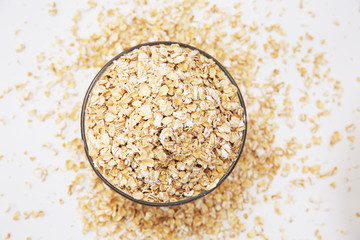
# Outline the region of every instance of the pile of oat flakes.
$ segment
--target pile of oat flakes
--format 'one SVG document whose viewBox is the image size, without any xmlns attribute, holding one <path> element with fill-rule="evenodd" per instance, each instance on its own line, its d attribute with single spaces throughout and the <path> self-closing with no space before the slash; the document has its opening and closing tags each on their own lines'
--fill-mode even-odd
<svg viewBox="0 0 360 240">
<path fill-rule="evenodd" d="M 122 14 L 121 7 L 105 10 L 94 1 L 89 1 L 89 7 L 99 11 L 98 20 L 101 30 L 86 37 L 79 36 L 78 31 L 82 26 L 81 17 L 87 11 L 79 11 L 73 18 L 74 24 L 71 30 L 75 40 L 68 46 L 64 46 L 61 40 L 58 41 L 60 47 L 70 55 L 77 53 L 75 62 L 51 62 L 50 67 L 51 72 L 59 77 L 59 82 L 68 81 L 64 88 L 64 98 L 72 98 L 68 91 L 81 79 L 75 79 L 71 72 L 83 69 L 96 71 L 114 56 L 126 49 L 138 44 L 153 41 L 174 41 L 192 45 L 204 50 L 224 64 L 243 93 L 248 112 L 248 131 L 246 144 L 240 160 L 230 177 L 216 190 L 202 199 L 181 206 L 162 208 L 147 207 L 127 200 L 104 185 L 92 171 L 83 152 L 83 147 L 79 138 L 69 139 L 63 131 L 66 127 L 65 121 L 78 121 L 82 96 L 72 95 L 78 102 L 72 106 L 72 111 L 56 113 L 59 126 L 58 137 L 64 142 L 62 146 L 77 155 L 73 161 L 66 161 L 66 169 L 79 173 L 69 187 L 68 192 L 77 196 L 84 226 L 83 232 L 96 231 L 98 238 L 123 239 L 200 239 L 205 237 L 211 239 L 226 239 L 240 237 L 268 239 L 263 228 L 263 218 L 255 215 L 252 228 L 245 228 L 245 222 L 252 213 L 251 206 L 257 204 L 256 200 L 250 193 L 250 189 L 256 189 L 257 194 L 262 194 L 264 202 L 268 201 L 267 190 L 277 174 L 288 175 L 294 168 L 321 178 L 334 175 L 338 171 L 336 167 L 324 172 L 319 165 L 305 166 L 307 156 L 302 157 L 298 163 L 291 164 L 285 160 L 293 159 L 298 150 L 320 144 L 322 139 L 316 135 L 319 125 L 316 120 L 331 114 L 320 100 L 316 102 L 318 113 L 312 117 L 304 113 L 299 116 L 299 122 L 310 123 L 313 136 L 309 143 L 299 143 L 294 136 L 287 143 L 275 144 L 275 136 L 280 124 L 286 123 L 290 128 L 293 124 L 293 104 L 291 96 L 291 86 L 277 78 L 281 69 L 274 69 L 267 79 L 257 79 L 258 73 L 267 61 L 276 60 L 286 65 L 286 59 L 300 54 L 301 61 L 297 62 L 297 67 L 305 88 L 299 102 L 305 105 L 310 103 L 309 89 L 319 82 L 326 82 L 333 90 L 328 96 L 328 101 L 338 101 L 341 96 L 341 83 L 331 78 L 323 54 L 315 52 L 311 49 L 301 50 L 301 42 L 314 40 L 310 33 L 302 33 L 295 47 L 281 40 L 285 33 L 279 25 L 260 26 L 255 23 L 245 25 L 241 17 L 241 4 L 235 4 L 232 12 L 226 11 L 220 7 L 201 0 L 193 2 L 186 0 L 180 3 L 167 3 L 157 8 L 153 8 L 144 1 L 136 1 L 130 14 Z M 308 179 L 293 179 L 292 185 L 304 187 L 308 183 Z M 340 133 L 335 131 L 330 141 L 333 146 L 341 139 Z M 259 42 L 256 36 L 260 32 L 268 32 L 268 38 L 263 42 Z M 351 134 L 354 127 L 348 125 L 349 141 L 353 142 L 354 138 Z M 46 85 L 46 92 L 50 97 L 50 90 L 55 83 Z M 276 201 L 275 212 L 281 214 L 279 205 Z M 56 4 L 51 8 L 51 15 L 56 14 Z M 49 116 L 38 116 L 39 120 L 45 119 Z M 278 194 L 270 197 L 275 199 L 280 198 Z M 322 239 L 317 231 L 316 238 Z M 37 116 L 36 110 L 30 114 Z M 79 192 L 75 189 L 84 189 Z"/>
<path fill-rule="evenodd" d="M 87 102 L 85 113 L 85 125 L 86 141 L 92 160 L 103 176 L 112 184 L 134 198 L 150 202 L 173 202 L 196 196 L 217 186 L 220 180 L 229 170 L 239 155 L 245 128 L 244 110 L 241 106 L 237 88 L 215 62 L 197 51 L 174 44 L 168 45 L 160 44 L 149 46 L 143 46 L 128 53 L 113 62 L 101 76 L 92 89 Z"/>
<path fill-rule="evenodd" d="M 96 230 L 98 236 L 126 239 L 136 238 L 175 239 L 199 239 L 205 235 L 214 238 L 224 239 L 237 236 L 245 233 L 249 237 L 257 236 L 267 239 L 261 228 L 263 222 L 261 217 L 256 217 L 255 228 L 247 230 L 239 212 L 246 211 L 245 206 L 253 200 L 247 189 L 256 185 L 259 191 L 265 191 L 280 168 L 281 164 L 281 158 L 285 155 L 289 157 L 295 153 L 298 146 L 292 140 L 285 148 L 275 147 L 275 131 L 277 127 L 274 114 L 279 106 L 271 99 L 281 94 L 281 90 L 286 87 L 285 83 L 276 82 L 263 86 L 259 85 L 255 78 L 260 59 L 256 58 L 257 44 L 251 37 L 251 33 L 258 30 L 255 25 L 248 26 L 241 23 L 239 12 L 230 15 L 217 6 L 208 4 L 204 1 L 199 1 L 194 5 L 189 0 L 179 4 L 172 3 L 158 9 L 141 9 L 135 18 L 132 14 L 123 15 L 120 10 L 111 9 L 98 15 L 102 32 L 95 33 L 88 38 L 79 38 L 77 45 L 80 53 L 77 64 L 81 68 L 101 67 L 113 56 L 125 49 L 141 43 L 163 40 L 180 42 L 192 45 L 206 51 L 224 64 L 242 90 L 246 100 L 246 105 L 249 109 L 248 134 L 246 145 L 240 161 L 228 179 L 217 189 L 209 195 L 199 200 L 184 205 L 168 208 L 156 208 L 143 206 L 132 202 L 120 196 L 108 188 L 96 177 L 92 179 L 93 187 L 79 198 L 79 206 L 82 210 L 84 225 L 84 232 L 91 230 Z M 281 46 L 273 40 L 268 48 L 272 56 L 280 55 Z M 194 21 L 195 14 L 203 13 L 204 19 L 208 19 L 211 14 L 217 15 L 211 23 Z M 75 19 L 76 24 L 73 29 L 75 36 L 78 28 L 79 14 Z M 233 29 L 228 33 L 222 31 L 225 24 Z M 257 88 L 265 88 L 267 93 L 258 95 Z M 174 13 L 171 19 L 166 17 L 170 12 Z M 76 180 L 73 185 L 80 184 Z M 275 26 L 275 32 L 280 28 Z"/>
</svg>

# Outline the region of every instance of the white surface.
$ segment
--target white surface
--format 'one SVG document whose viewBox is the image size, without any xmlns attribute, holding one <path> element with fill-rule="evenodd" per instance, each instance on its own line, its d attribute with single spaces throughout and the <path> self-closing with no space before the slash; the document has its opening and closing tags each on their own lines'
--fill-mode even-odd
<svg viewBox="0 0 360 240">
<path fill-rule="evenodd" d="M 325 51 L 333 78 L 340 80 L 344 89 L 341 106 L 331 105 L 331 116 L 322 119 L 320 132 L 316 134 L 323 137 L 323 145 L 299 152 L 299 156 L 309 155 L 309 165 L 321 164 L 324 171 L 334 166 L 338 166 L 338 172 L 334 177 L 327 179 L 316 179 L 313 185 L 303 188 L 296 188 L 290 191 L 294 198 L 291 204 L 281 204 L 287 200 L 288 180 L 305 175 L 291 175 L 287 178 L 277 177 L 269 191 L 269 195 L 282 191 L 284 200 L 280 200 L 282 216 L 275 214 L 272 205 L 256 205 L 252 207 L 254 213 L 263 217 L 265 223 L 263 232 L 271 239 L 315 239 L 314 232 L 318 228 L 323 238 L 329 240 L 343 239 L 352 240 L 360 239 L 360 218 L 355 217 L 355 212 L 360 212 L 360 168 L 354 168 L 360 161 L 360 112 L 356 110 L 360 105 L 360 82 L 356 82 L 356 77 L 360 77 L 360 2 L 355 0 L 341 1 L 327 1 L 304 1 L 305 10 L 299 10 L 297 1 L 274 2 L 260 1 L 255 3 L 248 1 L 242 5 L 244 18 L 247 22 L 264 21 L 266 12 L 270 10 L 274 13 L 267 21 L 279 22 L 286 32 L 288 42 L 295 41 L 298 37 L 299 32 L 309 31 L 318 42 L 322 39 L 326 39 L 326 45 L 316 45 L 317 50 Z M 35 239 L 92 239 L 93 234 L 82 235 L 82 225 L 75 197 L 67 195 L 67 188 L 75 175 L 63 169 L 65 160 L 72 158 L 71 154 L 65 150 L 55 156 L 51 150 L 40 147 L 45 143 L 49 143 L 57 149 L 61 149 L 61 141 L 54 136 L 57 128 L 53 119 L 43 122 L 35 121 L 28 123 L 27 111 L 34 108 L 43 113 L 51 109 L 58 111 L 56 101 L 62 95 L 54 92 L 50 100 L 41 95 L 37 95 L 30 104 L 23 101 L 20 93 L 13 91 L 0 100 L 0 117 L 4 118 L 6 125 L 0 124 L 0 155 L 5 155 L 0 161 L 0 195 L 0 225 L 0 239 L 4 238 L 7 233 L 11 233 L 11 239 L 24 239 L 27 235 Z M 42 84 L 55 79 L 46 69 L 36 70 L 37 63 L 35 57 L 42 52 L 57 56 L 52 46 L 55 34 L 63 39 L 71 37 L 69 32 L 72 17 L 77 8 L 86 9 L 86 1 L 66 1 L 58 2 L 58 15 L 49 18 L 48 11 L 51 1 L 15 1 L 1 0 L 0 5 L 0 27 L 1 31 L 0 58 L 0 66 L 2 77 L 0 81 L 0 93 L 9 86 L 29 80 L 28 89 L 34 92 L 39 83 L 26 75 L 28 71 L 40 76 Z M 290 130 L 285 127 L 279 131 L 278 139 L 286 139 L 290 136 L 297 136 L 307 142 L 312 141 L 309 131 L 300 126 Z M 15 211 L 31 211 L 42 210 L 46 212 L 43 218 L 13 221 L 12 216 Z M 80 103 L 90 80 L 96 71 L 83 73 L 88 79 L 80 79 L 77 86 L 78 98 Z M 353 122 L 358 127 L 354 133 L 356 139 L 353 150 L 346 138 L 345 126 Z M 339 131 L 344 139 L 332 148 L 327 143 L 335 129 Z M 69 122 L 67 136 L 79 137 L 79 122 Z M 43 183 L 35 175 L 33 170 L 38 167 L 47 168 L 49 175 Z M 93 32 L 96 26 L 90 24 L 96 22 L 95 14 L 87 14 L 89 26 L 86 30 Z M 293 82 L 298 73 L 289 69 L 285 76 Z M 17 54 L 14 49 L 22 43 L 26 45 L 25 51 Z M 329 182 L 336 182 L 337 186 L 334 190 L 329 186 Z M 308 14 L 310 10 L 316 14 L 315 19 Z M 30 161 L 28 156 L 36 156 L 36 161 Z M 66 202 L 62 205 L 58 204 L 59 197 Z M 4 211 L 9 203 L 11 208 L 9 212 Z M 32 188 L 25 186 L 26 181 L 31 184 Z M 340 26 L 333 25 L 333 21 L 338 21 Z M 279 17 L 277 12 L 283 12 L 283 17 Z M 14 31 L 20 29 L 19 34 L 15 36 Z M 312 92 L 316 98 L 317 91 L 312 89 Z M 310 199 L 321 204 L 311 203 Z M 294 96 L 293 103 L 299 98 Z M 307 207 L 310 213 L 304 212 Z M 28 151 L 28 155 L 24 155 L 24 151 Z M 299 107 L 298 112 L 304 112 Z"/>
</svg>

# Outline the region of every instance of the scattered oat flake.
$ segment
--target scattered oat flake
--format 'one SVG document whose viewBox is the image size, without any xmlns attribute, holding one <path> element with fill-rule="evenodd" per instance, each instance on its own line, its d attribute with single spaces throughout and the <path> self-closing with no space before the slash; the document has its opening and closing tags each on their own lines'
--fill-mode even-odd
<svg viewBox="0 0 360 240">
<path fill-rule="evenodd" d="M 304 8 L 303 4 L 303 0 L 299 0 L 299 8 L 302 9 Z"/>
<path fill-rule="evenodd" d="M 31 216 L 35 218 L 43 217 L 45 215 L 44 211 L 41 210 L 37 211 L 33 210 L 35 211 L 31 211 Z"/>
<path fill-rule="evenodd" d="M 10 211 L 11 207 L 12 206 L 8 203 L 4 204 L 1 206 L 1 211 L 4 211 L 6 213 Z"/>
<path fill-rule="evenodd" d="M 23 52 L 24 51 L 26 47 L 25 44 L 19 44 L 21 45 L 17 45 L 19 46 L 15 49 L 17 53 Z"/>
<path fill-rule="evenodd" d="M 331 137 L 330 144 L 332 146 L 334 145 L 341 140 L 341 136 L 339 132 L 337 131 L 335 131 Z"/>
<path fill-rule="evenodd" d="M 320 137 L 314 136 L 312 138 L 313 144 L 318 145 L 320 145 L 322 140 L 323 139 L 319 136 Z"/>
<path fill-rule="evenodd" d="M 320 178 L 323 178 L 333 176 L 335 173 L 336 175 L 336 173 L 338 169 L 337 167 L 333 167 L 332 169 L 326 172 L 319 175 Z"/>
<path fill-rule="evenodd" d="M 95 8 L 97 6 L 97 2 L 94 0 L 89 0 L 88 3 L 89 7 L 91 8 Z"/>
<path fill-rule="evenodd" d="M 355 136 L 353 135 L 351 135 L 346 138 L 352 143 L 354 143 L 355 139 Z"/>
<path fill-rule="evenodd" d="M 34 173 L 36 177 L 38 177 L 43 183 L 46 180 L 48 173 L 47 169 L 40 168 L 36 168 L 35 170 L 34 168 Z"/>
<path fill-rule="evenodd" d="M 255 219 L 255 224 L 258 225 L 263 225 L 263 220 L 260 216 L 256 216 Z"/>
<path fill-rule="evenodd" d="M 36 56 L 36 58 L 37 62 L 41 63 L 42 62 L 45 60 L 45 56 L 44 53 L 40 53 L 42 54 Z"/>
<path fill-rule="evenodd" d="M 255 229 L 251 229 L 251 230 L 247 232 L 247 237 L 250 239 L 254 238 L 256 236 L 256 232 Z"/>
<path fill-rule="evenodd" d="M 57 9 L 56 2 L 53 2 L 51 6 L 48 11 L 50 16 L 55 16 L 57 14 L 58 10 Z"/>
<path fill-rule="evenodd" d="M 356 127 L 355 128 L 355 124 L 351 124 L 347 126 L 346 127 L 345 129 L 347 133 L 351 133 L 351 132 L 355 131 Z"/>
<path fill-rule="evenodd" d="M 65 165 L 66 169 L 69 170 L 73 170 L 75 172 L 79 171 L 78 170 L 78 166 L 70 160 L 66 160 Z"/>
<path fill-rule="evenodd" d="M 324 105 L 321 100 L 317 100 L 316 103 L 317 108 L 321 109 L 324 108 Z"/>
<path fill-rule="evenodd" d="M 20 220 L 20 214 L 22 214 L 18 211 L 17 211 L 15 212 L 14 212 L 13 216 L 13 220 L 16 221 Z"/>
<path fill-rule="evenodd" d="M 321 240 L 322 238 L 322 236 L 320 234 L 318 228 L 317 230 L 316 228 L 315 233 L 314 235 L 318 238 L 317 239 Z"/>
<path fill-rule="evenodd" d="M 275 201 L 274 206 L 274 210 L 276 214 L 281 215 L 282 215 L 282 214 L 279 207 L 279 202 L 277 201 Z"/>
</svg>

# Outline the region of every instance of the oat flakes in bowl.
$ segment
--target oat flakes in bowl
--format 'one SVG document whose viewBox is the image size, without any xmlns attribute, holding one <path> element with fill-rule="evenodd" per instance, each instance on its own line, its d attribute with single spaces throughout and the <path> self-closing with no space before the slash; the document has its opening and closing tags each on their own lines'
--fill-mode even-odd
<svg viewBox="0 0 360 240">
<path fill-rule="evenodd" d="M 81 130 L 85 151 L 91 165 L 99 178 L 115 191 L 132 201 L 151 206 L 171 206 L 186 203 L 204 196 L 219 186 L 232 171 L 240 157 L 245 141 L 247 126 L 245 105 L 239 90 L 231 76 L 219 62 L 205 52 L 185 44 L 170 42 L 154 42 L 136 46 L 121 53 L 106 64 L 94 78 L 86 94 L 83 104 L 81 118 Z"/>
</svg>

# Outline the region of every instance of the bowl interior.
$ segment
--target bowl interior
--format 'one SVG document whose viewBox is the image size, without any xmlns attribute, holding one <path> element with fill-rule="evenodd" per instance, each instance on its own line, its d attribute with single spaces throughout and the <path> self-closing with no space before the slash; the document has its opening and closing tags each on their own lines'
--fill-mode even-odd
<svg viewBox="0 0 360 240">
<path fill-rule="evenodd" d="M 230 74 L 216 59 L 205 52 L 199 49 L 189 45 L 177 42 L 163 41 L 153 42 L 141 44 L 128 49 L 119 54 L 105 64 L 92 81 L 85 95 L 82 106 L 80 123 L 81 125 L 81 135 L 86 155 L 94 171 L 101 180 L 109 187 L 116 192 L 128 199 L 137 203 L 149 206 L 156 206 L 160 207 L 181 205 L 195 200 L 205 196 L 211 192 L 219 186 L 230 174 L 233 170 L 239 160 L 245 144 L 247 129 L 247 116 L 246 112 L 245 103 L 239 88 L 234 80 Z M 225 74 L 233 85 L 237 87 L 237 93 L 240 103 L 240 104 L 243 109 L 243 116 L 245 128 L 242 132 L 242 142 L 238 151 L 238 155 L 231 165 L 226 173 L 219 181 L 215 187 L 209 190 L 203 192 L 195 196 L 181 200 L 177 201 L 169 202 L 152 202 L 136 199 L 130 195 L 124 192 L 115 186 L 105 178 L 95 165 L 92 158 L 89 153 L 85 130 L 85 119 L 86 109 L 89 97 L 93 89 L 97 82 L 101 77 L 106 70 L 114 61 L 118 59 L 122 56 L 134 50 L 144 46 L 163 45 L 168 45 L 177 44 L 181 47 L 199 51 L 202 55 L 208 58 L 213 60 Z"/>
</svg>

